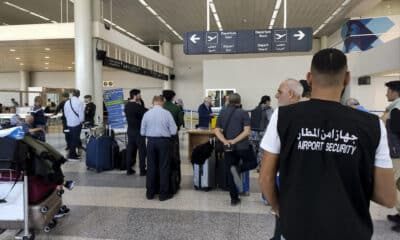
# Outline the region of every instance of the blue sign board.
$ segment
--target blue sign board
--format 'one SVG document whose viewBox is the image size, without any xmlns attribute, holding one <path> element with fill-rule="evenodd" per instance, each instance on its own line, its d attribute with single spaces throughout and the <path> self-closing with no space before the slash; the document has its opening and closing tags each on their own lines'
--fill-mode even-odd
<svg viewBox="0 0 400 240">
<path fill-rule="evenodd" d="M 304 52 L 312 50 L 312 28 L 288 28 L 286 29 L 256 30 L 226 31 L 192 32 L 186 32 L 184 36 L 184 51 L 186 55 L 207 54 L 224 54 L 247 53 L 291 52 Z"/>
<path fill-rule="evenodd" d="M 124 99 L 123 90 L 124 89 L 120 88 L 118 89 L 114 89 L 104 90 L 103 94 L 104 98 L 104 100 L 108 113 L 108 122 L 112 129 L 113 128 L 125 128 L 127 124 L 124 112 Z"/>
</svg>

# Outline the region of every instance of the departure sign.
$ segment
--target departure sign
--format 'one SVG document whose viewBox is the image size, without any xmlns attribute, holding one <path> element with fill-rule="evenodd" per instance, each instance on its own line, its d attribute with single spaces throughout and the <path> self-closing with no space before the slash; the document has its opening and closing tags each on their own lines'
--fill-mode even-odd
<svg viewBox="0 0 400 240">
<path fill-rule="evenodd" d="M 186 32 L 184 42 L 184 51 L 186 55 L 207 54 L 224 54 L 247 53 L 290 52 L 304 52 L 312 50 L 312 28 L 288 28 L 286 29 L 256 30 L 228 31 L 202 32 Z"/>
</svg>

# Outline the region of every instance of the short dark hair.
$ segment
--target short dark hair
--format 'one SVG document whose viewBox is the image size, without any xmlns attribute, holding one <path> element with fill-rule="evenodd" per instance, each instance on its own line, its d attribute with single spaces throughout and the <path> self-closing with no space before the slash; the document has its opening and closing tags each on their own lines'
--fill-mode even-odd
<svg viewBox="0 0 400 240">
<path fill-rule="evenodd" d="M 263 97 L 262 95 L 259 105 L 263 104 L 267 104 L 266 103 L 271 101 L 271 100 L 270 96 L 266 95 L 264 95 Z"/>
<path fill-rule="evenodd" d="M 237 93 L 233 93 L 229 95 L 229 98 L 230 104 L 234 105 L 239 104 L 241 104 L 241 98 L 239 94 Z"/>
<path fill-rule="evenodd" d="M 173 97 L 175 97 L 176 94 L 175 93 L 173 90 L 163 90 L 162 95 L 166 100 L 167 101 L 172 101 Z"/>
<path fill-rule="evenodd" d="M 78 89 L 74 89 L 72 92 L 72 95 L 76 97 L 79 97 L 80 95 L 80 91 Z"/>
<path fill-rule="evenodd" d="M 336 85 L 340 84 L 336 78 L 332 78 L 336 75 L 347 70 L 347 58 L 345 54 L 341 51 L 337 49 L 332 48 L 328 48 L 318 51 L 313 57 L 311 67 L 311 72 L 328 76 L 328 78 L 323 78 L 324 82 L 319 83 L 330 86 Z"/>
<path fill-rule="evenodd" d="M 131 99 L 140 94 L 142 92 L 138 89 L 132 89 L 130 92 L 130 97 Z"/>
<path fill-rule="evenodd" d="M 399 93 L 400 95 L 400 80 L 396 80 L 392 81 L 385 83 L 385 86 L 392 90 L 393 91 L 395 91 Z"/>
<path fill-rule="evenodd" d="M 311 89 L 312 91 L 311 87 L 306 80 L 299 80 L 300 83 L 303 87 L 303 92 L 302 97 L 310 97 L 311 93 Z"/>
<path fill-rule="evenodd" d="M 67 98 L 69 98 L 69 93 L 68 92 L 64 92 L 63 94 L 62 92 L 62 97 Z"/>
<path fill-rule="evenodd" d="M 84 98 L 87 99 L 92 99 L 92 96 L 90 95 L 85 95 Z"/>
</svg>

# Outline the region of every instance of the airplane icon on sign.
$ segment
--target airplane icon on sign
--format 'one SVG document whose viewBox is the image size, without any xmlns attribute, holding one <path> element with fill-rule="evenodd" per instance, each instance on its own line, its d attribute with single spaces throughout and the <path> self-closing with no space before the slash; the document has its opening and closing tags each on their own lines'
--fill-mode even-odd
<svg viewBox="0 0 400 240">
<path fill-rule="evenodd" d="M 276 40 L 279 40 L 286 36 L 286 34 L 280 34 L 276 33 L 275 36 Z"/>
<path fill-rule="evenodd" d="M 213 36 L 215 37 L 211 36 L 207 36 L 208 38 L 209 43 L 210 42 L 217 38 L 217 35 Z"/>
</svg>

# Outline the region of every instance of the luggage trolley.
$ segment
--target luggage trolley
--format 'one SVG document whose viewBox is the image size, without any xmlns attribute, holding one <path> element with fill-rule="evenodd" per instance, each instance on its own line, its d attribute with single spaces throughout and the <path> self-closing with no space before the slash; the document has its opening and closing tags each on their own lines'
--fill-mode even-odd
<svg viewBox="0 0 400 240">
<path fill-rule="evenodd" d="M 21 222 L 23 222 L 23 230 L 21 230 L 16 234 L 15 239 L 30 240 L 34 240 L 35 236 L 34 231 L 29 232 L 29 218 L 28 211 L 29 213 L 28 196 L 28 178 L 25 171 L 17 171 L 10 169 L 0 169 L 0 184 L 8 183 L 6 188 L 5 195 L 0 197 L 5 199 L 0 203 L 0 208 L 2 204 L 7 204 L 7 200 L 13 192 L 14 190 L 16 194 L 22 195 L 22 201 L 17 201 L 6 206 L 11 210 L 11 209 L 15 208 L 16 211 L 23 209 L 23 219 L 10 217 L 8 220 L 6 216 L 1 217 L 0 222 L 0 228 L 7 229 L 18 228 L 21 226 Z M 15 188 L 18 184 L 17 191 L 20 186 L 22 182 L 22 191 L 16 192 Z M 20 199 L 20 196 L 15 196 L 14 199 Z"/>
</svg>

